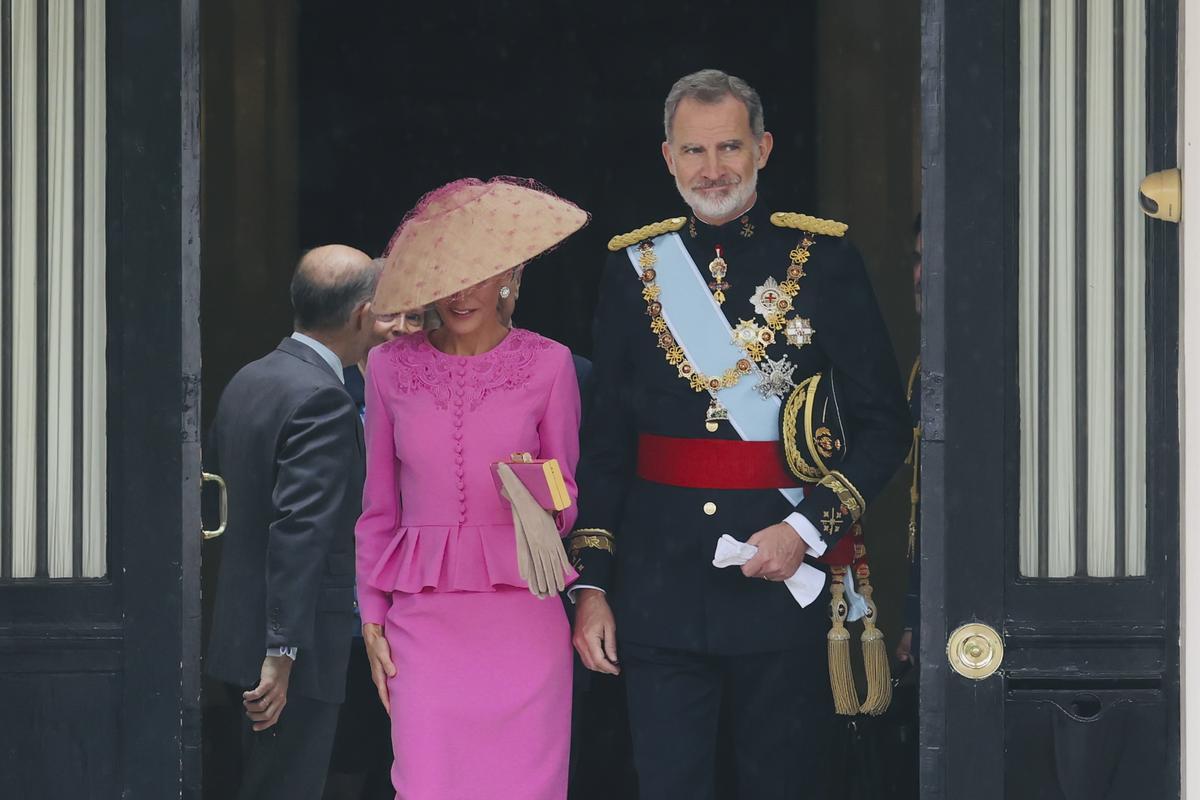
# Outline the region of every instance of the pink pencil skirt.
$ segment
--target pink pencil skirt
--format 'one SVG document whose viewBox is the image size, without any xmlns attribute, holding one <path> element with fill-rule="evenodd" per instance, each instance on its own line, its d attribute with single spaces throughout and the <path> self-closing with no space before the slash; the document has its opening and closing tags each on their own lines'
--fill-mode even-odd
<svg viewBox="0 0 1200 800">
<path fill-rule="evenodd" d="M 501 588 L 493 592 L 393 593 L 385 633 L 397 671 L 389 686 L 394 762 L 391 776 L 399 800 L 562 800 L 566 797 L 570 731 L 572 666 L 569 626 L 560 599 L 538 600 L 526 589 Z"/>
</svg>

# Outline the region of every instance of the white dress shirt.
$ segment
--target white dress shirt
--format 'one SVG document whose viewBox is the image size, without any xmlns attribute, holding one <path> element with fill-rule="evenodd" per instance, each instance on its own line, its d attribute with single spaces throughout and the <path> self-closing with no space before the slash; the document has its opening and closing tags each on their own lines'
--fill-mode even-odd
<svg viewBox="0 0 1200 800">
<path fill-rule="evenodd" d="M 291 338 L 307 346 L 316 352 L 332 369 L 340 382 L 344 383 L 343 366 L 339 358 L 331 349 L 321 342 L 301 332 L 293 332 Z"/>
</svg>

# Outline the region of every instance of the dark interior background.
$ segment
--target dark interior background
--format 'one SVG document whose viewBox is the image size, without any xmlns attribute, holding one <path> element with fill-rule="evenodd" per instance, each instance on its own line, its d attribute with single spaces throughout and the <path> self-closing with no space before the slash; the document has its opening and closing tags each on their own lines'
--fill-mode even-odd
<svg viewBox="0 0 1200 800">
<path fill-rule="evenodd" d="M 375 12 L 369 24 L 330 0 L 303 2 L 299 22 L 299 127 L 300 131 L 299 244 L 306 247 L 332 241 L 351 243 L 377 255 L 404 214 L 426 190 L 463 176 L 517 175 L 534 178 L 594 214 L 589 227 L 528 270 L 517 313 L 520 323 L 586 353 L 590 351 L 589 321 L 606 242 L 613 235 L 681 212 L 684 207 L 660 156 L 663 97 L 678 76 L 713 64 L 750 80 L 764 98 L 766 118 L 782 139 L 762 180 L 798 209 L 815 207 L 813 82 L 796 78 L 813 75 L 813 4 L 792 4 L 782 25 L 762 24 L 757 35 L 730 42 L 729 17 L 738 13 L 736 4 L 717 5 L 677 26 L 675 7 L 636 6 L 615 15 L 610 5 L 502 1 L 470 10 L 455 2 L 431 6 L 414 15 L 404 4 L 388 4 Z"/>
<path fill-rule="evenodd" d="M 766 124 L 776 137 L 775 151 L 759 180 L 772 207 L 841 219 L 866 258 L 905 378 L 919 347 L 910 276 L 911 224 L 920 204 L 918 128 L 919 3 L 915 0 L 708 3 L 578 4 L 505 0 L 427 4 L 276 0 L 207 0 L 202 6 L 202 334 L 204 423 L 211 421 L 221 389 L 238 368 L 269 350 L 292 329 L 286 287 L 301 249 L 330 242 L 348 243 L 377 255 L 404 214 L 424 192 L 457 177 L 511 174 L 536 178 L 593 214 L 591 224 L 559 249 L 529 266 L 516 322 L 591 354 L 590 321 L 608 237 L 682 212 L 683 206 L 661 159 L 662 100 L 675 78 L 702 67 L 717 67 L 745 78 L 764 98 Z M 901 603 L 906 581 L 907 472 L 903 469 L 867 520 L 881 625 L 892 648 L 902 628 Z M 216 733 L 224 708 L 220 692 L 206 693 L 206 794 L 219 797 L 222 748 L 236 746 Z M 204 545 L 205 609 L 211 607 L 220 540 Z"/>
</svg>

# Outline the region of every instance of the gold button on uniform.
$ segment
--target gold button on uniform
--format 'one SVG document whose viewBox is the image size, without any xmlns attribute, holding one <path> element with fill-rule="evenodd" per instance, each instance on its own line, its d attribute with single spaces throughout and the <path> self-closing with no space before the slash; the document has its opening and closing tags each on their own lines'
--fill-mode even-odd
<svg viewBox="0 0 1200 800">
<path fill-rule="evenodd" d="M 703 504 L 703 510 L 706 515 L 710 516 L 715 515 L 717 511 L 717 507 L 715 503 L 710 501 Z"/>
</svg>

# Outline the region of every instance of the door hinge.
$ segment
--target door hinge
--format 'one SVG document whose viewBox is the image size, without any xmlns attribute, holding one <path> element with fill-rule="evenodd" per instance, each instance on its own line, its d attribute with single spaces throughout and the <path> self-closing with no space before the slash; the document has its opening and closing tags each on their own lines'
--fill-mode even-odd
<svg viewBox="0 0 1200 800">
<path fill-rule="evenodd" d="M 200 391 L 201 387 L 200 376 L 193 374 L 183 374 L 182 380 L 181 442 L 186 443 L 197 443 L 199 439 L 199 417 L 201 396 Z"/>
<path fill-rule="evenodd" d="M 944 374 L 935 372 L 922 373 L 921 380 L 921 420 L 922 430 L 921 434 L 924 441 L 943 442 L 945 438 L 944 421 Z"/>
</svg>

